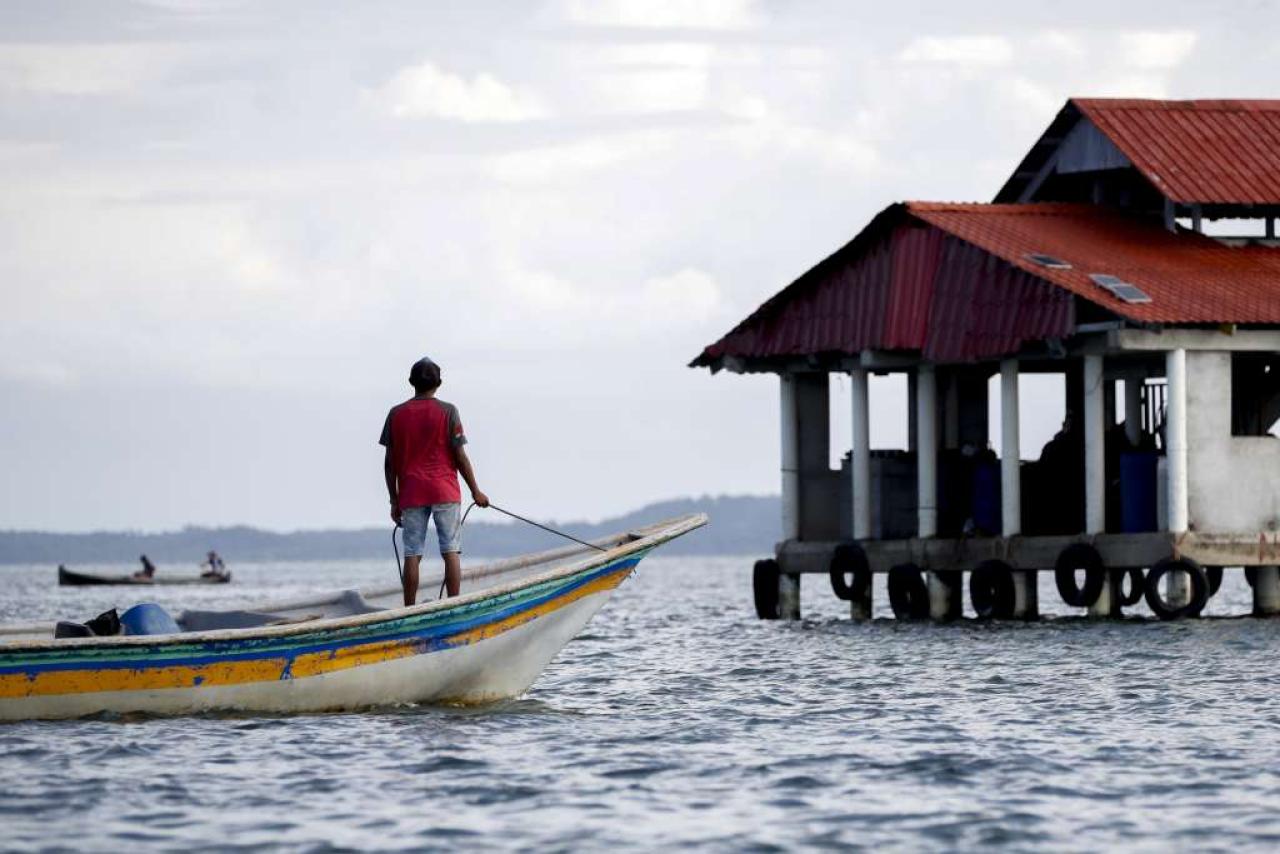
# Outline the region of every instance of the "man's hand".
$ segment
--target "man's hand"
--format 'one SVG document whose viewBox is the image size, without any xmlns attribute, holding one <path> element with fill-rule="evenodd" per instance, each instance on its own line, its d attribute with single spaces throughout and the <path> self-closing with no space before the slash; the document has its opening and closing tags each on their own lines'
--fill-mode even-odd
<svg viewBox="0 0 1280 854">
<path fill-rule="evenodd" d="M 390 511 L 391 518 L 396 525 L 400 525 L 401 523 L 402 514 L 397 502 L 392 501 Z"/>
<path fill-rule="evenodd" d="M 480 490 L 475 490 L 472 494 L 473 501 L 478 506 L 482 508 L 487 508 L 491 505 L 488 496 Z"/>
</svg>

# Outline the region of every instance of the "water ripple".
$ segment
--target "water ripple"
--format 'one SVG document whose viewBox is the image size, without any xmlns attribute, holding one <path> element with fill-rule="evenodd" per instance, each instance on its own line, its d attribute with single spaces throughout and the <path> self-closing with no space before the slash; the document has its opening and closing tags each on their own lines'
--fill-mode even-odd
<svg viewBox="0 0 1280 854">
<path fill-rule="evenodd" d="M 0 820 L 6 849 L 281 847 L 297 851 L 406 850 L 460 846 L 505 849 L 655 848 L 689 844 L 718 850 L 781 851 L 801 846 L 890 849 L 1273 849 L 1280 841 L 1280 658 L 1273 654 L 1280 621 L 1220 618 L 1167 626 L 1139 618 L 1101 625 L 1075 618 L 1042 586 L 1041 602 L 1052 618 L 1033 624 L 899 624 L 886 618 L 882 590 L 872 623 L 852 624 L 821 579 L 805 579 L 805 620 L 795 624 L 759 622 L 752 617 L 747 559 L 653 560 L 554 664 L 527 697 L 485 708 L 402 708 L 350 715 L 269 716 L 211 715 L 180 719 L 133 716 L 0 726 Z M 386 581 L 387 566 L 237 567 L 238 591 L 200 591 L 205 606 L 218 607 L 218 596 L 293 595 L 310 587 Z M 0 613 L 31 618 L 111 607 L 115 591 L 50 592 L 47 573 L 1 568 Z M 1245 612 L 1248 591 L 1229 575 L 1211 614 Z"/>
</svg>

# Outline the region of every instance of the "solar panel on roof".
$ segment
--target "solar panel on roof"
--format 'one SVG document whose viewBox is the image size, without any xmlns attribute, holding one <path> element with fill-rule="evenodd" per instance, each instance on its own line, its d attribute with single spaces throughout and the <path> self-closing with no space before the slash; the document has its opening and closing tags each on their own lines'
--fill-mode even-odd
<svg viewBox="0 0 1280 854">
<path fill-rule="evenodd" d="M 1135 285 L 1124 281 L 1118 277 L 1110 274 L 1094 273 L 1089 276 L 1094 283 L 1108 291 L 1114 296 L 1128 303 L 1152 303 L 1151 297 Z"/>
<path fill-rule="evenodd" d="M 1072 265 L 1068 262 L 1050 255 L 1039 253 L 1028 253 L 1025 257 L 1029 260 L 1044 267 L 1052 269 L 1071 269 Z"/>
<path fill-rule="evenodd" d="M 1110 290 L 1114 295 L 1128 303 L 1148 303 L 1152 302 L 1151 297 L 1139 288 L 1129 283 L 1121 283 Z"/>
</svg>

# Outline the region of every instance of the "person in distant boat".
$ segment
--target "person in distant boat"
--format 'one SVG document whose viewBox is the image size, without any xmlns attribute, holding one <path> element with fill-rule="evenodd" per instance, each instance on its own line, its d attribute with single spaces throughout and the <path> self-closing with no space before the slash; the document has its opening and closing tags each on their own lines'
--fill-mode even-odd
<svg viewBox="0 0 1280 854">
<path fill-rule="evenodd" d="M 201 566 L 205 569 L 201 572 L 202 577 L 222 577 L 225 573 L 225 564 L 222 558 L 215 551 L 211 550 L 207 554 L 206 560 Z"/>
<path fill-rule="evenodd" d="M 154 565 L 144 553 L 139 558 L 143 568 L 134 574 L 137 578 L 153 579 L 155 575 L 156 569 Z"/>
<path fill-rule="evenodd" d="M 471 462 L 464 447 L 467 442 L 457 407 L 435 398 L 442 381 L 440 366 L 425 356 L 411 367 L 409 381 L 415 392 L 414 397 L 391 408 L 386 417 L 379 442 L 385 447 L 384 476 L 390 500 L 390 517 L 401 527 L 405 553 L 403 572 L 404 605 L 415 604 L 428 520 L 433 518 L 440 550 L 445 566 L 446 589 L 451 597 L 459 594 L 461 577 L 460 516 L 461 495 L 457 475 L 463 476 L 476 506 L 489 507 L 488 497 L 479 489 Z"/>
</svg>

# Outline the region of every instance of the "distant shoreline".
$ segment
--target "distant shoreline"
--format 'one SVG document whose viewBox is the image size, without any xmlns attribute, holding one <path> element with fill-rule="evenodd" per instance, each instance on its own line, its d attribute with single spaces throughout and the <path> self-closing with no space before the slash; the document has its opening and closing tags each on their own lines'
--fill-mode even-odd
<svg viewBox="0 0 1280 854">
<path fill-rule="evenodd" d="M 159 564 L 197 565 L 209 549 L 215 549 L 228 561 L 304 561 L 384 558 L 392 553 L 389 527 L 280 533 L 244 526 L 218 528 L 188 527 L 178 531 L 155 533 L 123 532 L 57 533 L 34 531 L 0 531 L 0 564 L 65 563 L 131 563 L 144 553 Z M 708 512 L 712 524 L 664 547 L 663 554 L 730 555 L 769 554 L 781 536 L 778 496 L 717 496 L 701 498 L 682 498 L 651 504 L 625 515 L 593 523 L 577 521 L 551 522 L 557 527 L 583 538 L 599 537 L 658 520 L 695 512 Z M 553 547 L 564 541 L 526 525 L 469 521 L 464 532 L 464 547 L 470 554 L 492 556 L 511 555 Z"/>
</svg>

